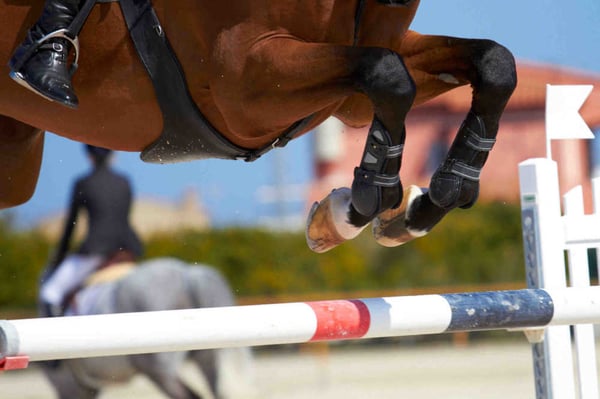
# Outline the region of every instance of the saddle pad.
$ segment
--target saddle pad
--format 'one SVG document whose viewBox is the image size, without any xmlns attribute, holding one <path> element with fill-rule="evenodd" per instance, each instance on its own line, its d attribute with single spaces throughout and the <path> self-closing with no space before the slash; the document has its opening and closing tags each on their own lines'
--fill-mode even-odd
<svg viewBox="0 0 600 399">
<path fill-rule="evenodd" d="M 84 284 L 84 287 L 88 287 L 92 285 L 116 281 L 124 277 L 128 274 L 134 270 L 135 264 L 134 262 L 121 262 L 99 270 L 94 273 L 87 278 Z"/>
</svg>

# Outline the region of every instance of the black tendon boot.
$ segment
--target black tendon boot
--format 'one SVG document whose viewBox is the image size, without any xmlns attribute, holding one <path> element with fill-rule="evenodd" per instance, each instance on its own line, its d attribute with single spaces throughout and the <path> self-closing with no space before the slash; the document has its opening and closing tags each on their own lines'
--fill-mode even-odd
<svg viewBox="0 0 600 399">
<path fill-rule="evenodd" d="M 11 69 L 10 76 L 18 83 L 47 99 L 61 103 L 75 109 L 78 105 L 78 100 L 71 83 L 71 72 L 68 66 L 68 56 L 72 45 L 77 46 L 77 42 L 64 33 L 80 10 L 80 0 L 46 0 L 41 17 L 29 31 L 24 41 L 15 51 L 8 64 Z"/>
<path fill-rule="evenodd" d="M 479 177 L 489 153 L 495 142 L 495 137 L 487 137 L 490 133 L 486 131 L 485 124 L 480 117 L 471 112 L 461 126 L 445 161 L 434 174 L 431 180 L 429 195 L 432 202 L 441 208 L 448 210 L 458 207 L 467 208 L 474 204 L 479 194 Z"/>
<path fill-rule="evenodd" d="M 401 160 L 405 132 L 402 132 L 402 144 L 394 145 L 389 133 L 380 121 L 375 117 L 368 135 L 360 166 L 355 168 L 352 189 L 352 204 L 355 210 L 369 220 L 384 210 L 397 206 L 402 201 L 402 188 L 398 174 Z"/>
</svg>

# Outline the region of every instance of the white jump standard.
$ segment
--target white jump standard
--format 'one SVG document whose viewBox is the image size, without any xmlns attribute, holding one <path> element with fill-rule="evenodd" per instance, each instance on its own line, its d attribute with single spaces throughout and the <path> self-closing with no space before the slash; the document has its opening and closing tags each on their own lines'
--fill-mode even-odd
<svg viewBox="0 0 600 399">
<path fill-rule="evenodd" d="M 600 248 L 600 234 L 598 228 L 600 221 L 600 178 L 592 180 L 594 195 L 594 214 L 583 214 L 583 196 L 581 187 L 572 188 L 563 198 L 565 214 L 561 214 L 561 206 L 557 163 L 545 157 L 524 161 L 519 165 L 523 235 L 527 283 L 529 287 L 546 289 L 566 287 L 568 282 L 573 289 L 587 289 L 590 284 L 590 268 L 587 257 L 587 248 Z M 596 320 L 590 323 L 573 323 L 575 327 L 558 326 L 545 329 L 543 340 L 532 346 L 536 384 L 536 398 L 541 399 L 596 399 L 600 397 L 598 383 L 595 342 L 592 324 L 600 322 Z M 565 263 L 565 252 L 569 260 Z"/>
</svg>

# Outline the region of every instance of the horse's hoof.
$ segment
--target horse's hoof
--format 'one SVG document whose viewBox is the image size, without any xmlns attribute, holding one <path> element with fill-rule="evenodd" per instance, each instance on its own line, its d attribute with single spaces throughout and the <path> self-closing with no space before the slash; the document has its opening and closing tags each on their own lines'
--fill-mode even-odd
<svg viewBox="0 0 600 399">
<path fill-rule="evenodd" d="M 366 226 L 358 227 L 351 225 L 348 220 L 348 214 L 351 202 L 351 190 L 345 187 L 338 189 L 334 189 L 325 199 L 320 202 L 315 202 L 310 210 L 307 221 L 306 234 L 307 244 L 312 251 L 319 253 L 323 253 L 339 245 L 348 240 L 356 237 Z"/>
<path fill-rule="evenodd" d="M 396 208 L 387 210 L 381 213 L 373 220 L 372 225 L 373 234 L 377 242 L 381 245 L 387 247 L 395 247 L 406 243 L 414 239 L 426 235 L 428 231 L 418 231 L 409 229 L 406 224 L 411 206 L 416 198 L 426 192 L 425 189 L 412 185 L 405 189 L 402 203 Z"/>
</svg>

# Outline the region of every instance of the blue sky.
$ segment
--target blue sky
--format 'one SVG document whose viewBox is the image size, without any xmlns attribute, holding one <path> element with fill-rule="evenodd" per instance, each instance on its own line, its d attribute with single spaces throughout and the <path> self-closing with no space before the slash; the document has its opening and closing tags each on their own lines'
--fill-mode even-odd
<svg viewBox="0 0 600 399">
<path fill-rule="evenodd" d="M 424 33 L 493 39 L 508 47 L 519 60 L 551 63 L 600 74 L 600 0 L 557 1 L 545 0 L 429 0 L 423 0 L 412 29 Z M 265 217 L 281 214 L 298 214 L 304 212 L 304 198 L 278 205 L 261 202 L 256 189 L 265 185 L 306 183 L 312 175 L 311 152 L 312 137 L 308 135 L 290 143 L 285 149 L 273 151 L 254 163 L 215 160 L 173 165 L 152 165 L 141 163 L 137 153 L 118 153 L 115 160 L 116 168 L 128 174 L 132 179 L 136 195 L 176 201 L 186 189 L 193 188 L 199 193 L 215 225 L 248 224 L 260 223 Z M 82 145 L 48 133 L 41 175 L 35 195 L 28 203 L 12 210 L 20 224 L 25 226 L 33 224 L 42 217 L 59 211 L 65 206 L 72 180 L 88 168 Z"/>
</svg>

